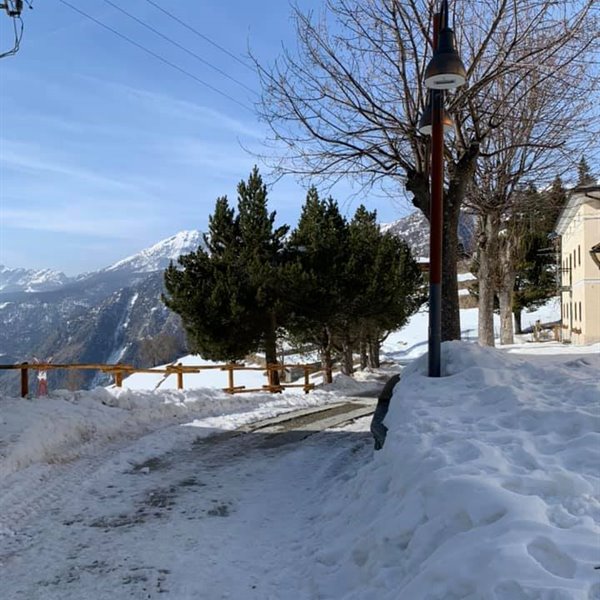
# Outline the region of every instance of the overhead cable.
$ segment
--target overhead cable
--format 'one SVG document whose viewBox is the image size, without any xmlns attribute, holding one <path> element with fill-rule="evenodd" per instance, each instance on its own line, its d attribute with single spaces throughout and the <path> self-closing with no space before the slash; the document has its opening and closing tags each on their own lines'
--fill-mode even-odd
<svg viewBox="0 0 600 600">
<path fill-rule="evenodd" d="M 241 102 L 232 96 L 222 91 L 201 79 L 192 73 L 165 58 L 159 54 L 151 50 L 127 36 L 107 25 L 101 21 L 78 8 L 74 6 L 66 0 L 60 0 L 58 1 L 105 29 L 134 46 L 174 69 L 196 81 L 205 87 L 237 104 L 249 112 L 254 112 L 249 106 Z"/>
<path fill-rule="evenodd" d="M 128 12 L 110 0 L 104 0 L 104 2 L 108 4 L 128 17 L 178 48 L 197 59 L 197 60 L 211 68 L 230 80 L 243 87 L 250 92 L 257 95 L 257 92 L 241 81 L 233 77 L 223 70 L 208 61 L 150 25 L 141 19 Z"/>
<path fill-rule="evenodd" d="M 150 4 L 168 16 L 175 21 L 218 49 L 226 54 L 248 69 L 257 72 L 253 67 L 225 48 L 181 19 L 162 7 L 152 0 L 145 0 Z"/>
</svg>

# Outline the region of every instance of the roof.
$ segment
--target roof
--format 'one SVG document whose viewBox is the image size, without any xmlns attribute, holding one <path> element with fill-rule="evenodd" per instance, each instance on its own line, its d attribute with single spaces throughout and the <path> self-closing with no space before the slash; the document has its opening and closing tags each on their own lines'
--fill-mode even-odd
<svg viewBox="0 0 600 600">
<path fill-rule="evenodd" d="M 571 192 L 570 198 L 559 216 L 555 226 L 556 234 L 563 235 L 580 206 L 592 200 L 600 200 L 600 185 L 591 185 L 589 186 L 583 186 L 574 188 Z"/>
</svg>

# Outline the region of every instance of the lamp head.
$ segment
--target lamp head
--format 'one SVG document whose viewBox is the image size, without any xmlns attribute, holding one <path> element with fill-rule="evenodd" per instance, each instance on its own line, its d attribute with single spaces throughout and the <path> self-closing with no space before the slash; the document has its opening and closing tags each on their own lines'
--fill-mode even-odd
<svg viewBox="0 0 600 600">
<path fill-rule="evenodd" d="M 418 131 L 423 135 L 432 136 L 433 111 L 431 97 L 430 98 L 418 123 Z M 444 109 L 442 109 L 442 120 L 444 135 L 454 129 L 454 123 L 452 119 Z"/>
<path fill-rule="evenodd" d="M 466 80 L 466 70 L 454 46 L 454 34 L 452 29 L 447 27 L 440 31 L 439 38 L 438 47 L 428 65 L 425 72 L 425 86 L 431 89 L 454 89 L 465 84 Z"/>
</svg>

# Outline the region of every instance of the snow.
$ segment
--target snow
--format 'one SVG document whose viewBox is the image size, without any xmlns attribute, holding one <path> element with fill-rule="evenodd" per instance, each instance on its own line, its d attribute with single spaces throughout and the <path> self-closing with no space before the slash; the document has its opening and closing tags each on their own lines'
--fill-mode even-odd
<svg viewBox="0 0 600 600">
<path fill-rule="evenodd" d="M 20 268 L 12 269 L 0 264 L 0 292 L 15 292 L 22 291 L 31 293 L 56 289 L 71 280 L 64 273 L 48 269 L 37 270 Z"/>
<path fill-rule="evenodd" d="M 364 372 L 354 379 L 342 376 L 308 395 L 291 389 L 282 394 L 223 394 L 224 372 L 210 371 L 185 376 L 186 390 L 172 390 L 146 375 L 128 377 L 129 388 L 71 392 L 53 390 L 48 398 L 0 398 L 0 567 L 11 576 L 2 579 L 3 599 L 145 598 L 395 600 L 599 600 L 600 594 L 600 444 L 600 345 L 579 347 L 551 342 L 534 343 L 525 335 L 510 347 L 484 348 L 468 341 L 443 343 L 443 378 L 426 377 L 427 313 L 422 311 L 384 343 L 385 368 L 378 372 Z M 376 377 L 398 371 L 404 368 L 385 422 L 390 431 L 383 451 L 373 452 L 368 417 L 298 440 L 259 433 L 237 435 L 238 427 L 292 410 L 343 402 L 372 388 Z M 524 317 L 524 325 L 556 319 L 556 302 Z M 477 309 L 460 314 L 465 339 L 474 339 L 477 329 Z M 247 377 L 265 379 L 261 371 L 247 371 Z"/>
<path fill-rule="evenodd" d="M 459 273 L 457 276 L 457 281 L 462 282 L 472 281 L 476 281 L 476 276 L 469 272 L 465 272 L 467 273 Z"/>
<path fill-rule="evenodd" d="M 159 270 L 163 270 L 168 266 L 170 261 L 176 262 L 180 255 L 195 251 L 200 246 L 204 244 L 201 232 L 194 230 L 189 231 L 182 231 L 134 255 L 121 260 L 102 270 L 107 272 L 116 271 L 149 272 Z"/>
</svg>

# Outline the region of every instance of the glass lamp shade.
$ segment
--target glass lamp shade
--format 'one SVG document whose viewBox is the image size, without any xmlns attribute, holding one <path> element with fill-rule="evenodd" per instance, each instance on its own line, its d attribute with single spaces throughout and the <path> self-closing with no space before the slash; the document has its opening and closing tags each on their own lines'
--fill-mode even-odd
<svg viewBox="0 0 600 600">
<path fill-rule="evenodd" d="M 419 121 L 418 128 L 419 133 L 430 136 L 432 133 L 432 106 L 429 101 Z M 442 112 L 442 120 L 444 135 L 454 129 L 454 122 L 444 109 Z"/>
<path fill-rule="evenodd" d="M 438 47 L 428 65 L 425 72 L 425 86 L 431 89 L 453 89 L 462 86 L 466 81 L 466 70 L 463 63 L 454 47 L 454 34 L 451 29 L 447 28 L 441 31 L 440 34 Z"/>
</svg>

